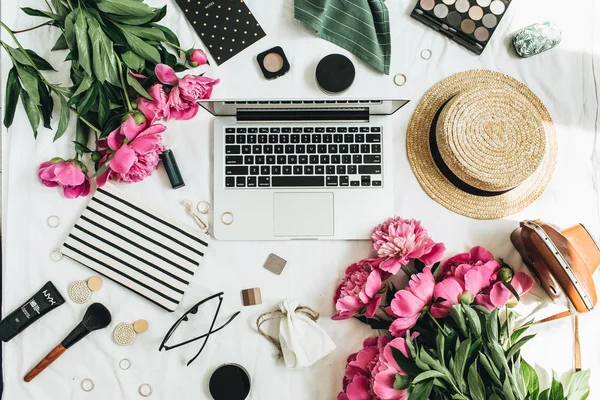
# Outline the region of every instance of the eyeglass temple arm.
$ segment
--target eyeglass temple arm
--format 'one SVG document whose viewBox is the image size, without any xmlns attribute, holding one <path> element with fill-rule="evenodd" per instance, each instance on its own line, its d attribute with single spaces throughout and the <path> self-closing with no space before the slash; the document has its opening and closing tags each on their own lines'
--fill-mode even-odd
<svg viewBox="0 0 600 400">
<path fill-rule="evenodd" d="M 220 298 L 220 301 L 216 311 L 212 322 L 208 332 L 200 349 L 197 353 L 185 366 L 189 366 L 201 353 L 205 347 L 210 336 L 212 332 L 217 319 L 219 314 L 222 303 L 222 298 Z"/>
<path fill-rule="evenodd" d="M 171 346 L 164 345 L 163 347 L 166 351 L 174 349 L 185 345 L 196 341 L 204 338 L 209 335 L 217 332 L 221 330 L 234 320 L 240 313 L 240 311 L 237 311 L 236 313 L 232 315 L 228 321 L 221 326 L 214 330 L 197 337 Z"/>
</svg>

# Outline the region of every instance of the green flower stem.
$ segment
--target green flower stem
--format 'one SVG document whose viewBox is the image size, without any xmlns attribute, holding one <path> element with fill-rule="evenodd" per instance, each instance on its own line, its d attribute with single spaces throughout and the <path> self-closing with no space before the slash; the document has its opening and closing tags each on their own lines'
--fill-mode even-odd
<svg viewBox="0 0 600 400">
<path fill-rule="evenodd" d="M 72 10 L 74 9 L 73 5 L 72 5 L 70 0 L 67 0 L 67 2 L 71 10 Z"/>
<path fill-rule="evenodd" d="M 17 34 L 26 32 L 34 30 L 39 28 L 45 26 L 49 25 L 53 23 L 53 21 L 48 21 L 46 22 L 33 27 L 21 30 L 15 31 L 12 32 L 15 34 Z"/>
<path fill-rule="evenodd" d="M 446 337 L 448 336 L 444 329 L 442 327 L 439 323 L 433 316 L 430 311 L 427 311 L 427 314 L 438 328 L 442 334 Z"/>
<path fill-rule="evenodd" d="M 69 108 L 73 111 L 75 112 L 75 113 L 81 121 L 94 131 L 97 134 L 101 134 L 102 132 L 90 122 L 85 118 L 77 113 L 77 111 L 74 107 L 70 106 Z"/>
<path fill-rule="evenodd" d="M 123 69 L 121 64 L 122 62 L 120 58 L 119 57 L 117 64 L 119 71 L 119 75 L 122 87 L 126 102 L 129 113 L 133 110 L 130 101 L 129 96 L 127 92 L 127 87 L 125 84 L 125 82 L 123 74 Z"/>
<path fill-rule="evenodd" d="M 173 47 L 174 48 L 179 50 L 180 51 L 184 53 L 186 52 L 186 50 L 175 44 L 168 42 L 163 42 L 166 44 Z"/>
</svg>

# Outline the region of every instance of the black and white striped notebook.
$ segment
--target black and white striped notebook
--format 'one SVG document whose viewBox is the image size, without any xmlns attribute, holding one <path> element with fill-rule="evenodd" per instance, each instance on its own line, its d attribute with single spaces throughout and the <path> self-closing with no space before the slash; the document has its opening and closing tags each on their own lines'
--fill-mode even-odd
<svg viewBox="0 0 600 400">
<path fill-rule="evenodd" d="M 168 311 L 174 311 L 180 302 L 196 270 L 199 266 L 208 245 L 209 234 L 195 231 L 162 216 L 124 195 L 114 186 L 108 183 L 104 187 L 98 188 L 88 205 L 61 248 L 62 254 L 71 258 L 142 296 Z"/>
</svg>

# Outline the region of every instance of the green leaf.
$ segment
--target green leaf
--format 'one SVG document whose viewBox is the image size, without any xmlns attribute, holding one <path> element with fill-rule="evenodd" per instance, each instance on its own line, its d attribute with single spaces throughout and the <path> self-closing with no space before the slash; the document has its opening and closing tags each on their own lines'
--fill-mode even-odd
<svg viewBox="0 0 600 400">
<path fill-rule="evenodd" d="M 94 83 L 81 99 L 76 106 L 78 115 L 84 116 L 91 110 L 98 99 L 98 93 L 97 84 L 95 81 Z"/>
<path fill-rule="evenodd" d="M 421 373 L 414 378 L 413 380 L 413 384 L 416 384 L 420 382 L 435 378 L 446 378 L 445 374 L 438 371 L 433 370 L 429 370 Z"/>
<path fill-rule="evenodd" d="M 552 380 L 550 393 L 549 400 L 562 400 L 564 399 L 564 395 L 562 383 L 558 380 L 557 381 L 556 376 L 553 372 L 553 376 Z"/>
<path fill-rule="evenodd" d="M 126 16 L 132 16 L 139 17 L 150 16 L 153 18 L 155 14 L 153 9 L 143 2 L 132 0 L 101 0 L 97 2 L 97 8 L 102 12 Z"/>
<path fill-rule="evenodd" d="M 156 10 L 154 18 L 152 20 L 153 22 L 157 22 L 161 20 L 166 16 L 167 12 L 167 6 L 165 5 L 160 9 Z"/>
<path fill-rule="evenodd" d="M 68 126 L 70 118 L 70 109 L 67 102 L 66 98 L 59 94 L 60 103 L 61 107 L 60 110 L 60 117 L 57 129 L 53 141 L 58 140 L 65 132 Z"/>
<path fill-rule="evenodd" d="M 442 365 L 446 365 L 445 358 L 445 337 L 441 330 L 438 330 L 436 337 L 436 342 L 437 352 L 438 358 L 442 364 Z"/>
<path fill-rule="evenodd" d="M 56 71 L 46 60 L 42 58 L 32 50 L 26 49 L 27 53 L 34 63 L 36 67 L 40 70 L 47 70 Z"/>
<path fill-rule="evenodd" d="M 7 129 L 12 125 L 16 108 L 20 94 L 21 88 L 16 68 L 14 66 L 9 72 L 6 86 L 5 95 L 4 118 L 4 125 Z"/>
<path fill-rule="evenodd" d="M 431 268 L 432 275 L 433 275 L 435 280 L 437 281 L 439 273 L 441 272 L 441 267 L 440 269 L 441 264 L 439 261 L 435 263 L 434 263 Z"/>
<path fill-rule="evenodd" d="M 122 31 L 126 31 L 131 34 L 143 39 L 154 40 L 161 42 L 167 41 L 166 40 L 165 34 L 159 29 L 152 27 L 143 27 L 123 25 L 117 24 L 117 25 Z"/>
<path fill-rule="evenodd" d="M 396 374 L 394 379 L 393 388 L 396 390 L 403 390 L 408 388 L 411 382 L 409 377 L 404 375 L 398 374 Z"/>
<path fill-rule="evenodd" d="M 161 60 L 159 51 L 154 47 L 144 41 L 138 37 L 124 30 L 123 33 L 127 42 L 133 51 L 142 58 L 155 64 L 159 64 Z"/>
<path fill-rule="evenodd" d="M 23 65 L 28 66 L 34 66 L 31 62 L 27 57 L 25 52 L 18 48 L 13 48 L 7 45 L 6 48 L 7 49 L 10 56 L 17 62 Z"/>
<path fill-rule="evenodd" d="M 414 261 L 413 263 L 415 268 L 419 273 L 423 271 L 424 268 L 426 268 L 426 265 L 422 261 L 418 259 L 414 259 Z"/>
<path fill-rule="evenodd" d="M 70 97 L 73 99 L 77 96 L 83 93 L 89 89 L 94 81 L 95 80 L 91 77 L 92 76 L 86 75 L 79 85 L 77 89 L 74 94 Z"/>
<path fill-rule="evenodd" d="M 470 337 L 469 333 L 467 329 L 465 317 L 461 307 L 460 304 L 458 305 L 454 305 L 451 310 L 451 316 L 454 321 L 457 325 L 462 336 L 465 337 Z"/>
<path fill-rule="evenodd" d="M 485 395 L 485 386 L 478 372 L 477 365 L 477 360 L 474 361 L 469 368 L 467 380 L 468 380 L 468 387 L 470 395 L 472 400 L 486 400 Z"/>
<path fill-rule="evenodd" d="M 504 400 L 515 400 L 514 394 L 513 393 L 512 386 L 510 380 L 508 376 L 507 375 L 504 381 L 503 387 L 503 390 Z"/>
<path fill-rule="evenodd" d="M 520 327 L 513 332 L 510 338 L 510 343 L 515 343 L 522 335 L 524 333 L 529 329 L 534 320 L 533 318 L 526 322 Z"/>
<path fill-rule="evenodd" d="M 520 340 L 510 347 L 506 356 L 507 359 L 509 360 L 519 351 L 522 346 L 535 337 L 535 335 L 529 335 L 524 337 Z"/>
<path fill-rule="evenodd" d="M 391 347 L 393 357 L 396 362 L 400 368 L 410 376 L 415 377 L 421 373 L 421 369 L 417 367 L 414 361 L 404 356 L 402 352 L 394 347 Z"/>
<path fill-rule="evenodd" d="M 91 56 L 90 43 L 88 33 L 88 25 L 86 20 L 85 11 L 80 11 L 77 16 L 74 27 L 75 31 L 77 47 L 78 51 L 78 60 L 79 64 L 88 75 L 92 75 L 91 60 Z"/>
<path fill-rule="evenodd" d="M 538 400 L 549 400 L 550 396 L 550 394 L 551 388 L 549 388 L 540 393 Z"/>
<path fill-rule="evenodd" d="M 98 95 L 99 93 L 98 106 L 98 122 L 99 126 L 103 126 L 109 116 L 110 110 L 109 108 L 110 106 L 109 100 L 104 90 L 100 89 Z"/>
<path fill-rule="evenodd" d="M 126 78 L 127 82 L 138 94 L 147 99 L 151 101 L 154 101 L 154 99 L 143 87 L 136 78 L 131 75 L 130 73 L 126 73 Z"/>
<path fill-rule="evenodd" d="M 408 349 L 410 354 L 413 358 L 417 356 L 418 355 L 418 351 L 413 341 L 410 336 L 409 332 L 407 332 L 405 337 L 405 341 L 407 349 Z"/>
<path fill-rule="evenodd" d="M 590 390 L 589 385 L 590 374 L 590 370 L 576 372 L 570 377 L 568 385 L 566 391 L 565 395 L 568 400 L 582 400 L 586 398 L 589 394 Z"/>
<path fill-rule="evenodd" d="M 50 120 L 51 120 L 54 106 L 54 102 L 46 85 L 40 80 L 38 82 L 38 86 L 40 97 L 40 108 L 43 120 L 43 124 L 47 129 L 51 129 Z"/>
<path fill-rule="evenodd" d="M 107 171 L 110 165 L 110 160 L 107 160 L 102 166 L 102 167 L 97 170 L 92 177 L 93 178 L 95 178 L 100 175 Z"/>
<path fill-rule="evenodd" d="M 64 34 L 61 34 L 58 38 L 51 50 L 54 51 L 61 50 L 65 50 L 69 48 L 65 37 Z"/>
<path fill-rule="evenodd" d="M 106 35 L 96 20 L 88 14 L 87 21 L 89 28 L 89 36 L 91 41 L 93 54 L 93 67 L 94 73 L 100 83 L 108 82 L 116 86 L 120 86 L 118 66 L 119 61 L 114 50 L 112 41 Z"/>
<path fill-rule="evenodd" d="M 500 345 L 496 342 L 487 343 L 491 351 L 491 356 L 494 363 L 500 372 L 502 378 L 508 370 L 508 366 L 504 351 Z"/>
<path fill-rule="evenodd" d="M 51 0 L 53 6 L 55 10 L 60 17 L 64 17 L 69 13 L 69 9 L 64 4 L 61 0 Z"/>
<path fill-rule="evenodd" d="M 80 143 L 73 141 L 73 142 L 76 152 L 81 153 L 90 153 L 93 151 L 88 148 Z"/>
<path fill-rule="evenodd" d="M 33 102 L 31 98 L 28 94 L 26 90 L 22 89 L 20 93 L 24 107 L 35 137 L 37 138 L 37 130 L 39 126 L 40 122 L 40 111 L 37 105 Z"/>
<path fill-rule="evenodd" d="M 157 24 L 152 23 L 151 26 L 161 30 L 163 33 L 167 41 L 171 44 L 175 44 L 176 46 L 180 46 L 180 43 L 178 38 L 176 34 L 171 30 L 163 25 Z"/>
<path fill-rule="evenodd" d="M 523 377 L 526 386 L 527 392 L 530 396 L 531 400 L 537 400 L 539 395 L 539 379 L 537 374 L 534 368 L 528 364 L 525 360 L 522 360 L 521 365 L 521 373 Z"/>
<path fill-rule="evenodd" d="M 502 384 L 500 380 L 500 374 L 498 370 L 485 353 L 481 353 L 480 358 L 480 362 L 494 383 L 498 386 L 502 386 Z"/>
<path fill-rule="evenodd" d="M 464 371 L 468 355 L 468 351 L 471 344 L 471 340 L 467 339 L 460 344 L 457 351 L 455 355 L 453 367 L 451 370 L 452 374 L 462 391 L 466 391 L 467 387 L 466 383 L 464 379 Z"/>
<path fill-rule="evenodd" d="M 430 380 L 416 384 L 410 392 L 408 399 L 411 400 L 429 400 L 431 392 L 433 388 L 433 380 Z"/>
<path fill-rule="evenodd" d="M 129 15 L 125 16 L 112 14 L 107 15 L 107 18 L 114 22 L 119 23 L 126 24 L 131 26 L 135 26 L 144 25 L 154 20 L 156 13 L 146 15 L 142 16 L 133 16 Z"/>
<path fill-rule="evenodd" d="M 65 19 L 64 28 L 64 33 L 65 39 L 70 49 L 75 49 L 77 46 L 77 40 L 75 30 L 75 22 L 79 13 L 79 8 L 75 8 L 71 13 L 69 13 Z"/>
<path fill-rule="evenodd" d="M 87 144 L 89 139 L 89 128 L 82 121 L 78 119 L 76 125 L 76 135 L 75 140 L 76 142 L 81 144 L 87 148 Z M 107 169 L 109 165 L 108 161 L 106 164 Z M 80 155 L 83 153 L 79 153 Z M 100 173 L 97 174 L 99 175 Z"/>
<path fill-rule="evenodd" d="M 481 324 L 479 318 L 476 311 L 469 306 L 463 304 L 462 307 L 463 310 L 465 315 L 466 315 L 473 334 L 478 338 L 481 334 Z"/>
<path fill-rule="evenodd" d="M 127 51 L 121 55 L 121 57 L 126 66 L 133 70 L 137 72 L 139 72 L 144 68 L 145 64 L 145 60 L 138 56 L 138 55 L 131 51 Z"/>
<path fill-rule="evenodd" d="M 498 314 L 498 309 L 494 309 L 489 316 L 486 323 L 486 331 L 488 342 L 494 342 L 494 343 L 498 342 L 498 337 L 499 339 L 498 332 L 499 328 L 498 327 L 499 323 Z"/>
<path fill-rule="evenodd" d="M 485 307 L 480 305 L 472 305 L 471 307 L 477 311 L 487 316 L 491 315 L 491 311 Z"/>
<path fill-rule="evenodd" d="M 21 10 L 26 14 L 31 16 L 35 16 L 53 19 L 54 20 L 59 20 L 61 19 L 59 15 L 49 12 L 28 7 L 21 7 Z"/>
<path fill-rule="evenodd" d="M 29 100 L 36 106 L 40 105 L 40 96 L 38 90 L 38 78 L 34 71 L 30 68 L 17 64 L 15 65 L 23 88 L 28 94 Z"/>
</svg>

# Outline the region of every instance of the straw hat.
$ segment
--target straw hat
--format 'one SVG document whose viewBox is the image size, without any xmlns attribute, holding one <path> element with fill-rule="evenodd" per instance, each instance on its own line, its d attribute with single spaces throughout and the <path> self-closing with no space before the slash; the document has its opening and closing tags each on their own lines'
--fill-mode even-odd
<svg viewBox="0 0 600 400">
<path fill-rule="evenodd" d="M 407 153 L 412 168 L 423 189 L 437 202 L 454 212 L 477 219 L 494 219 L 513 214 L 525 208 L 539 197 L 551 179 L 557 161 L 557 141 L 554 125 L 546 108 L 527 86 L 504 74 L 485 70 L 473 70 L 452 75 L 437 84 L 425 94 L 410 121 L 407 133 Z"/>
</svg>

